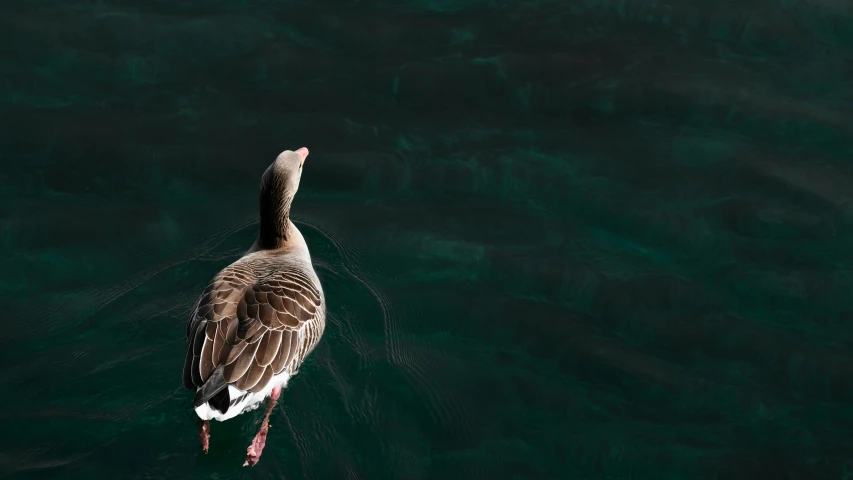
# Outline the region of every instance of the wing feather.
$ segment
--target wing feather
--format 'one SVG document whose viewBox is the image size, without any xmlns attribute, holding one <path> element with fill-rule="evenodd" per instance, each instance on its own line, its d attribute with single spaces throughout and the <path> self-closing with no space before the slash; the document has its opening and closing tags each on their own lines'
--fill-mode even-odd
<svg viewBox="0 0 853 480">
<path fill-rule="evenodd" d="M 279 330 L 272 330 L 267 333 L 262 340 L 255 358 L 261 366 L 268 366 L 274 359 L 278 351 L 281 342 L 282 332 Z"/>
<path fill-rule="evenodd" d="M 256 392 L 261 391 L 272 380 L 274 373 L 271 367 L 267 366 L 265 369 L 263 375 L 254 387 L 249 391 Z"/>
<path fill-rule="evenodd" d="M 212 359 L 214 368 L 224 362 L 225 358 L 223 347 L 224 347 L 226 342 L 225 333 L 225 326 L 221 322 L 217 322 L 217 331 L 213 338 Z"/>
<path fill-rule="evenodd" d="M 237 388 L 245 391 L 249 391 L 258 384 L 264 373 L 266 367 L 260 365 L 253 359 L 250 363 L 250 367 L 245 374 L 236 383 Z M 260 387 L 266 386 L 264 384 Z"/>
<path fill-rule="evenodd" d="M 225 327 L 225 340 L 228 345 L 232 345 L 236 344 L 237 334 L 238 329 L 239 325 L 239 320 L 235 317 L 231 317 L 223 320 L 227 324 Z"/>
<path fill-rule="evenodd" d="M 202 293 L 189 320 L 187 333 L 188 347 L 183 380 L 188 389 L 203 386 L 217 366 L 224 365 L 223 374 L 225 381 L 241 390 L 255 392 L 263 390 L 274 376 L 289 368 L 297 368 L 314 346 L 322 331 L 317 332 L 312 322 L 322 321 L 324 315 L 321 290 L 310 277 L 294 268 L 282 267 L 270 272 L 268 266 L 243 265 L 236 263 L 223 270 Z"/>
<path fill-rule="evenodd" d="M 285 368 L 289 359 L 291 342 L 294 338 L 296 334 L 290 331 L 284 331 L 282 334 L 282 338 L 281 343 L 275 358 L 271 366 L 275 374 L 282 372 Z"/>
<path fill-rule="evenodd" d="M 192 352 L 192 361 L 190 365 L 190 372 L 193 384 L 197 386 L 203 385 L 203 380 L 200 374 L 200 355 L 205 342 L 204 328 L 200 325 L 197 325 L 193 336 L 193 344 L 191 348 Z"/>
<path fill-rule="evenodd" d="M 193 361 L 192 348 L 188 348 L 187 353 L 185 359 L 183 374 L 183 384 L 185 388 L 191 389 L 195 387 L 195 386 L 192 374 L 191 375 Z"/>
<path fill-rule="evenodd" d="M 259 341 L 254 343 L 247 344 L 241 353 L 233 363 L 226 365 L 224 372 L 225 379 L 229 383 L 237 382 L 242 376 L 244 376 L 251 366 L 253 362 L 255 354 L 259 345 Z"/>
<path fill-rule="evenodd" d="M 233 363 L 239 359 L 245 349 L 249 345 L 246 341 L 242 341 L 231 347 L 225 362 L 224 361 L 225 365 L 229 365 Z"/>
<path fill-rule="evenodd" d="M 200 323 L 195 329 L 192 346 L 193 356 L 196 357 L 200 356 L 205 342 L 205 330 L 204 325 Z"/>
<path fill-rule="evenodd" d="M 201 378 L 205 379 L 209 378 L 214 368 L 213 357 L 213 343 L 209 337 L 205 337 L 204 343 L 199 362 L 200 362 L 199 370 Z"/>
</svg>

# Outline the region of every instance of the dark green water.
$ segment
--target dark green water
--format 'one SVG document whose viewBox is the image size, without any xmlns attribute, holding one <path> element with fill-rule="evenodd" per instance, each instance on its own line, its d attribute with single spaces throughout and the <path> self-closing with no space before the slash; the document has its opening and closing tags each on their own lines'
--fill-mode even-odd
<svg viewBox="0 0 853 480">
<path fill-rule="evenodd" d="M 853 475 L 853 281 L 849 275 L 853 256 L 853 7 L 841 0 L 733 1 L 353 1 L 349 2 L 7 1 L 0 6 L 0 247 L 2 426 L 0 476 L 18 479 L 212 478 L 369 479 L 850 479 Z M 213 426 L 211 452 L 200 455 L 190 392 L 181 387 L 186 315 L 206 282 L 255 240 L 259 176 L 280 151 L 305 146 L 312 150 L 292 214 L 308 241 L 330 305 L 325 339 L 282 396 L 260 465 L 240 468 L 260 410 Z"/>
</svg>

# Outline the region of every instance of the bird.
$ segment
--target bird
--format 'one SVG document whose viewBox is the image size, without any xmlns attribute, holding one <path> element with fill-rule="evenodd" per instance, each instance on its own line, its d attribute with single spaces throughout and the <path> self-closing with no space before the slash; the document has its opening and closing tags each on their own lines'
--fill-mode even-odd
<svg viewBox="0 0 853 480">
<path fill-rule="evenodd" d="M 183 387 L 195 391 L 193 406 L 199 420 L 199 440 L 205 453 L 209 451 L 210 420 L 225 421 L 257 408 L 266 400 L 266 411 L 261 427 L 248 448 L 243 466 L 253 466 L 258 463 L 265 445 L 269 428 L 269 419 L 282 391 L 320 341 L 325 329 L 326 308 L 323 288 L 315 271 L 306 241 L 290 217 L 290 211 L 309 151 L 304 146 L 294 151 L 284 150 L 261 176 L 259 199 L 260 217 L 258 237 L 245 254 L 216 274 L 203 291 L 190 312 L 187 324 L 187 348 L 183 372 Z"/>
</svg>

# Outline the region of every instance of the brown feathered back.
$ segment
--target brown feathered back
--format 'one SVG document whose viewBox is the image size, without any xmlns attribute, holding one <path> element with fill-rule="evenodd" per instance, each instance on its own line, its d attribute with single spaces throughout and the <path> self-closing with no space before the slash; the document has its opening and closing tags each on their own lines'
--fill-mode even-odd
<svg viewBox="0 0 853 480">
<path fill-rule="evenodd" d="M 225 381 L 243 391 L 260 392 L 274 376 L 286 371 L 292 374 L 314 348 L 322 335 L 325 325 L 325 308 L 322 288 L 310 263 L 299 255 L 264 251 L 249 254 L 221 271 L 204 290 L 190 316 L 187 333 L 188 347 L 183 376 L 183 384 L 190 389 L 203 386 L 216 368 L 222 366 Z"/>
</svg>

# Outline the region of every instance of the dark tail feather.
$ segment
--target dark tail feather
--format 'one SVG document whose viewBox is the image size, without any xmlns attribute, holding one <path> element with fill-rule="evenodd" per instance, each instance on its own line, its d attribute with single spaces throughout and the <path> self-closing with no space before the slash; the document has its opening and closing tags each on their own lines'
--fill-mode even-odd
<svg viewBox="0 0 853 480">
<path fill-rule="evenodd" d="M 200 389 L 196 393 L 194 400 L 194 407 L 197 407 L 205 403 L 218 393 L 227 387 L 227 384 L 224 378 L 223 369 L 221 366 L 216 368 L 208 379 Z"/>
<path fill-rule="evenodd" d="M 225 388 L 216 394 L 208 400 L 208 405 L 212 408 L 218 411 L 225 415 L 230 407 L 230 398 L 229 389 Z"/>
</svg>

